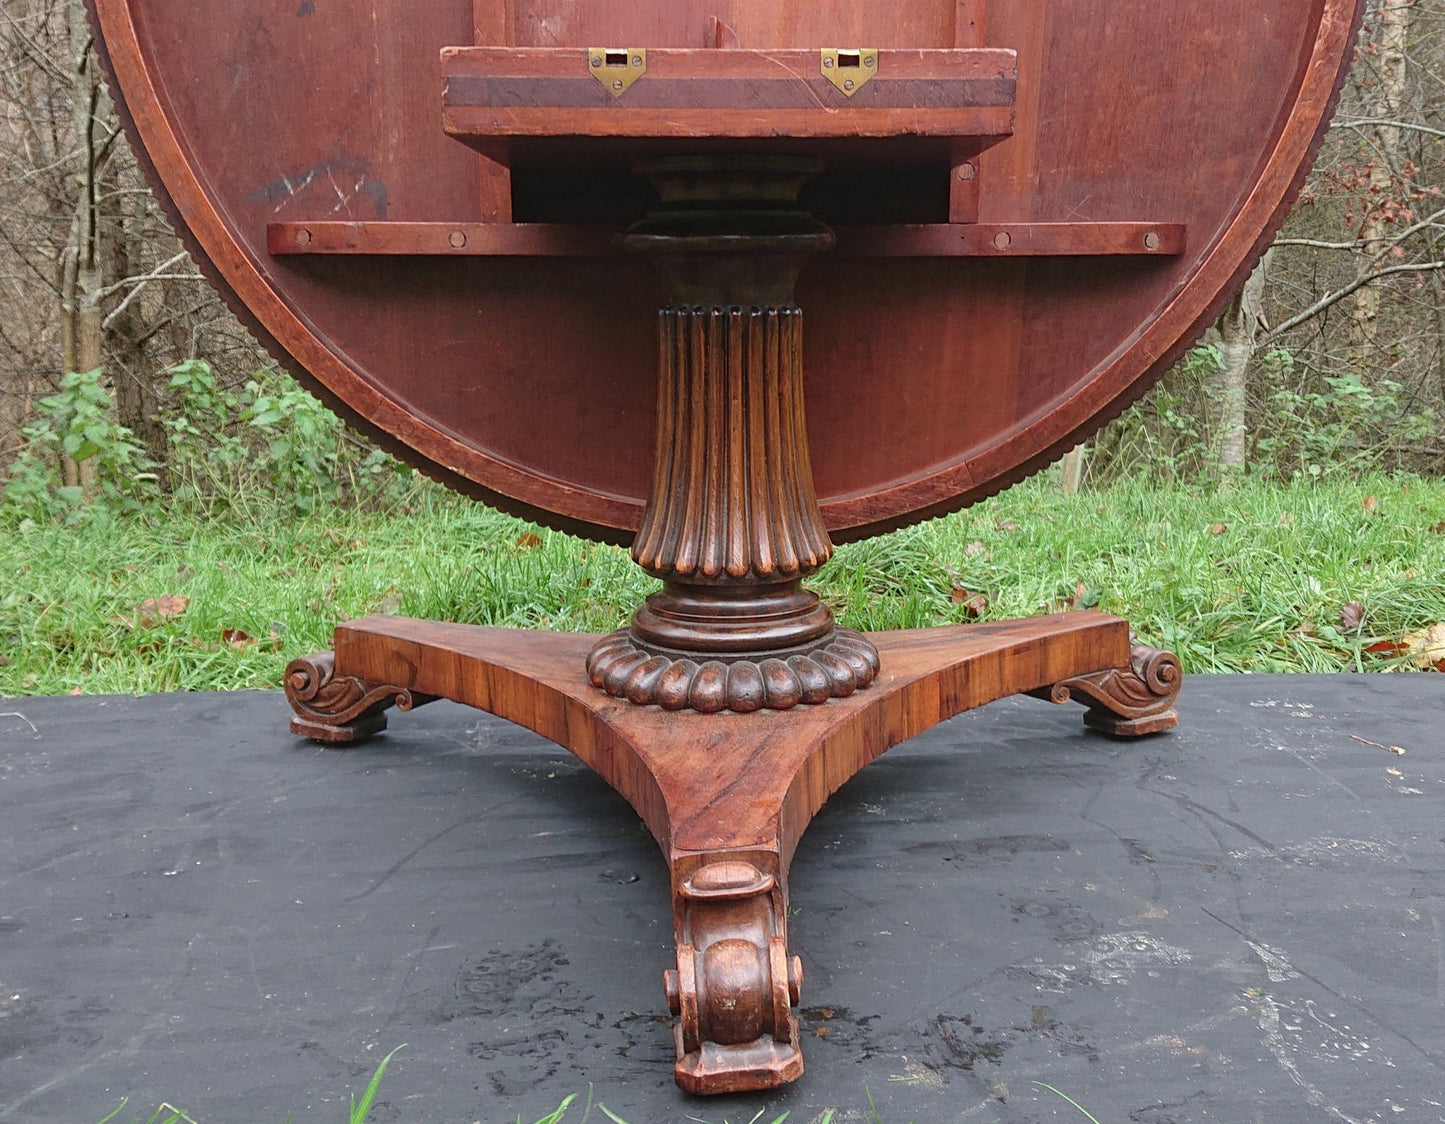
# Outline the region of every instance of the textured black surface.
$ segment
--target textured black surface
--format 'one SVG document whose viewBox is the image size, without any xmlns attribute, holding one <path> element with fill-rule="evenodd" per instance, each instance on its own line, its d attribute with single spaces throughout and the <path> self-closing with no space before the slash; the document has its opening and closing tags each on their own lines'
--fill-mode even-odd
<svg viewBox="0 0 1445 1124">
<path fill-rule="evenodd" d="M 1176 733 L 1130 744 L 1083 733 L 1079 709 L 1014 698 L 962 717 L 891 752 L 841 791 L 805 837 L 792 873 L 792 943 L 807 965 L 802 1016 L 808 1072 L 794 1087 L 769 1095 L 700 1101 L 677 1092 L 660 978 L 672 952 L 665 872 L 648 835 L 622 800 L 553 745 L 488 716 L 446 703 L 392 717 L 392 730 L 357 750 L 325 750 L 289 737 L 279 694 L 16 700 L 1 705 L 0 778 L 0 1120 L 93 1124 L 129 1095 L 128 1122 L 169 1101 L 205 1124 L 339 1123 L 384 1051 L 404 1041 L 371 1119 L 378 1122 L 532 1121 L 579 1092 L 567 1121 L 581 1121 L 588 1092 L 631 1124 L 788 1118 L 801 1124 L 836 1106 L 839 1121 L 869 1119 L 870 1093 L 882 1124 L 1085 1119 L 1036 1081 L 1058 1087 L 1106 1123 L 1445 1121 L 1445 677 L 1403 676 L 1190 678 Z"/>
</svg>

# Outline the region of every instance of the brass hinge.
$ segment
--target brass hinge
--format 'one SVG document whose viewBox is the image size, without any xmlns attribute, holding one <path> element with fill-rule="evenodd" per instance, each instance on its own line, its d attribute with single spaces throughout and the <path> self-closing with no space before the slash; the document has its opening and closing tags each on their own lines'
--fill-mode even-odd
<svg viewBox="0 0 1445 1124">
<path fill-rule="evenodd" d="M 587 52 L 589 71 L 615 98 L 625 92 L 646 70 L 646 50 L 639 48 L 610 48 L 590 47 Z"/>
<path fill-rule="evenodd" d="M 851 97 L 878 71 L 879 53 L 877 49 L 867 48 L 842 49 L 836 48 L 823 48 L 821 52 L 821 71 L 823 76 L 846 96 Z"/>
</svg>

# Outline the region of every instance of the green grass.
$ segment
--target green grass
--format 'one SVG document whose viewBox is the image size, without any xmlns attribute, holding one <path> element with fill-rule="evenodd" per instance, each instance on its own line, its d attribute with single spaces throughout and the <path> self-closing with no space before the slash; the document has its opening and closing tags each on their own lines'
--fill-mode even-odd
<svg viewBox="0 0 1445 1124">
<path fill-rule="evenodd" d="M 879 629 L 938 625 L 969 620 L 962 594 L 985 594 L 984 620 L 1030 615 L 1076 602 L 1127 616 L 1144 640 L 1177 650 L 1189 672 L 1371 670 L 1402 662 L 1364 649 L 1445 620 L 1445 533 L 1445 482 L 1379 477 L 1354 482 L 1316 482 L 1284 487 L 1244 481 L 1219 489 L 1127 483 L 1066 498 L 1044 477 L 957 515 L 842 548 L 812 584 L 852 627 Z M 512 626 L 600 632 L 618 626 L 654 584 L 630 564 L 625 551 L 539 529 L 437 491 L 404 514 L 377 515 L 346 511 L 307 518 L 273 515 L 253 504 L 248 517 L 205 520 L 157 511 L 84 531 L 49 523 L 0 523 L 0 696 L 275 687 L 289 658 L 327 647 L 335 622 L 376 612 Z M 1365 606 L 1364 626 L 1356 633 L 1340 627 L 1340 609 L 1353 600 Z M 178 616 L 139 607 L 169 594 L 189 600 Z"/>
</svg>

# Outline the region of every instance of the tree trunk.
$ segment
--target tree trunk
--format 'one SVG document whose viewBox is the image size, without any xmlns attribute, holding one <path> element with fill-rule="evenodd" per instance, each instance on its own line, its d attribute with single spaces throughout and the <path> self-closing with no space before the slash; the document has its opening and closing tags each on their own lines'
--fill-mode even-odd
<svg viewBox="0 0 1445 1124">
<path fill-rule="evenodd" d="M 1406 51 L 1417 0 L 1380 0 L 1373 66 L 1376 77 L 1374 84 L 1364 83 L 1363 115 L 1374 120 L 1396 120 L 1401 115 L 1405 101 L 1407 72 Z M 1375 127 L 1376 152 L 1370 164 L 1364 219 L 1358 235 L 1364 247 L 1358 268 L 1362 274 L 1378 267 L 1378 259 L 1388 252 L 1388 229 L 1395 212 L 1386 204 L 1399 199 L 1400 173 L 1404 163 L 1401 128 L 1393 124 Z M 1350 366 L 1356 373 L 1368 368 L 1377 336 L 1381 294 L 1376 281 L 1358 288 L 1352 300 Z"/>
<path fill-rule="evenodd" d="M 1209 379 L 1208 404 L 1212 415 L 1210 428 L 1219 469 L 1227 471 L 1241 469 L 1247 464 L 1247 430 L 1248 372 L 1263 322 L 1263 299 L 1268 271 L 1274 251 L 1270 250 L 1264 256 L 1210 333 L 1221 357 L 1220 369 Z"/>
<path fill-rule="evenodd" d="M 71 54 L 71 90 L 76 159 L 79 170 L 76 183 L 72 221 L 62 263 L 63 345 L 63 368 L 66 373 L 98 370 L 104 366 L 103 265 L 98 242 L 98 183 L 107 152 L 99 123 L 106 97 L 99 76 L 83 5 L 77 0 L 70 0 L 68 11 Z M 78 464 L 62 453 L 62 476 L 66 485 L 78 485 L 89 491 L 94 483 L 94 466 L 85 461 Z"/>
<path fill-rule="evenodd" d="M 1082 442 L 1065 454 L 1061 461 L 1062 473 L 1062 487 L 1064 495 L 1074 495 L 1078 493 L 1082 484 L 1085 461 L 1085 446 Z"/>
</svg>

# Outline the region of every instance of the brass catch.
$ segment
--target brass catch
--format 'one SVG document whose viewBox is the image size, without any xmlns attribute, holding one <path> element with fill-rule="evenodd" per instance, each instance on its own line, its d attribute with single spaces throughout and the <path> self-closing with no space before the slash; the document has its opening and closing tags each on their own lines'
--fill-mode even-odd
<svg viewBox="0 0 1445 1124">
<path fill-rule="evenodd" d="M 646 50 L 639 48 L 612 48 L 590 47 L 587 52 L 588 70 L 615 97 L 619 96 L 646 72 Z"/>
<path fill-rule="evenodd" d="M 877 73 L 879 61 L 878 49 L 866 48 L 843 49 L 837 48 L 823 48 L 821 52 L 821 74 L 846 96 L 851 97 L 870 79 Z"/>
</svg>

